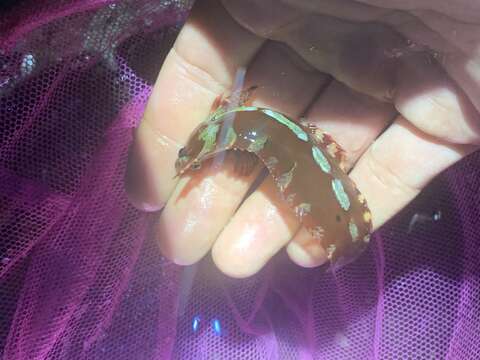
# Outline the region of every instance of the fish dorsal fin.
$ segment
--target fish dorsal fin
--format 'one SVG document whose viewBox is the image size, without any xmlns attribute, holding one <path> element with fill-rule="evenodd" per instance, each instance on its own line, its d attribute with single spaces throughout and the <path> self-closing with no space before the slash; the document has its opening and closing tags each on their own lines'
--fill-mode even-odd
<svg viewBox="0 0 480 360">
<path fill-rule="evenodd" d="M 246 89 L 242 89 L 234 90 L 230 95 L 222 94 L 218 95 L 214 101 L 211 108 L 211 112 L 214 112 L 220 108 L 220 107 L 227 108 L 231 107 L 232 108 L 240 106 L 246 106 L 250 104 L 253 100 L 252 95 L 254 91 L 259 87 L 257 86 L 252 86 Z"/>
<path fill-rule="evenodd" d="M 301 124 L 308 129 L 310 134 L 313 141 L 325 151 L 334 159 L 335 159 L 341 169 L 345 172 L 347 171 L 346 164 L 346 153 L 344 149 L 337 143 L 331 135 L 322 130 L 316 125 L 312 123 L 307 122 L 305 119 L 301 119 Z"/>
</svg>

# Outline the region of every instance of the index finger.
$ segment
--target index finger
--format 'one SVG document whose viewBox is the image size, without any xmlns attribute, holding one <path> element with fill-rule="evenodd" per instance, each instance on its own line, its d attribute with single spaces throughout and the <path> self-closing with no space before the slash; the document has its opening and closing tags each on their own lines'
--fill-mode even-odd
<svg viewBox="0 0 480 360">
<path fill-rule="evenodd" d="M 127 191 L 133 204 L 146 211 L 154 211 L 162 208 L 176 184 L 174 163 L 179 149 L 195 126 L 206 118 L 216 97 L 231 87 L 238 69 L 246 67 L 263 43 L 263 40 L 249 32 L 235 22 L 217 1 L 208 0 L 197 2 L 161 69 L 148 102 L 141 124 L 136 131 L 129 158 L 126 180 Z"/>
</svg>

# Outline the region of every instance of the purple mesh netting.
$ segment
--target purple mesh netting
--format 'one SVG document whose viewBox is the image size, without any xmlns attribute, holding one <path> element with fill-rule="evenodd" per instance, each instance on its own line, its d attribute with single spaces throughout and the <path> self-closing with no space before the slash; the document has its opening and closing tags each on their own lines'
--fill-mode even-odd
<svg viewBox="0 0 480 360">
<path fill-rule="evenodd" d="M 128 204 L 123 187 L 125 164 L 133 127 L 138 123 L 158 69 L 190 7 L 189 0 L 140 0 L 108 1 L 103 0 L 23 1 L 6 3 L 0 17 L 0 345 L 4 359 L 414 359 L 480 359 L 480 152 L 472 155 L 437 178 L 420 197 L 374 236 L 370 249 L 356 262 L 332 274 L 320 269 L 301 269 L 289 263 L 284 254 L 278 255 L 258 276 L 244 280 L 232 280 L 217 272 L 208 257 L 196 266 L 181 269 L 161 257 L 149 229 L 157 214 L 143 214 Z M 409 231 L 411 216 L 441 212 L 440 221 L 419 222 Z"/>
</svg>

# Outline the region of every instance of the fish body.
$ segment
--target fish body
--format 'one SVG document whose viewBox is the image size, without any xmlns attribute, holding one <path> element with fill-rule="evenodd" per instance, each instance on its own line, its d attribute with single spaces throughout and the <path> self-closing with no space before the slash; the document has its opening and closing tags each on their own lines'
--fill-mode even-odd
<svg viewBox="0 0 480 360">
<path fill-rule="evenodd" d="M 250 106 L 241 106 L 228 110 L 220 108 L 212 114 L 208 120 L 198 126 L 191 134 L 184 148 L 180 150 L 176 165 L 177 176 L 187 171 L 198 169 L 203 161 L 225 151 L 239 150 L 254 154 L 264 164 L 275 183 L 282 199 L 286 201 L 297 217 L 312 235 L 312 241 L 319 241 L 326 250 L 332 264 L 340 266 L 350 262 L 362 252 L 368 244 L 372 227 L 371 215 L 364 197 L 358 190 L 354 183 L 343 169 L 341 149 L 332 138 L 312 125 L 297 123 L 281 113 L 269 109 Z"/>
</svg>

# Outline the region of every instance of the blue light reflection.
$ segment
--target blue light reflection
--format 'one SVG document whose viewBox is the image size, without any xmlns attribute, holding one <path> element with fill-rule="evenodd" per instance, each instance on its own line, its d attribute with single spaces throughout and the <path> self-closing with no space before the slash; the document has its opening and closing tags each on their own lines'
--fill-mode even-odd
<svg viewBox="0 0 480 360">
<path fill-rule="evenodd" d="M 198 315 L 194 317 L 192 323 L 192 328 L 195 333 L 198 329 L 199 329 L 201 317 L 200 319 L 200 316 Z"/>
<path fill-rule="evenodd" d="M 216 318 L 214 318 L 211 322 L 212 327 L 216 335 L 222 335 L 222 328 L 220 320 Z"/>
</svg>

